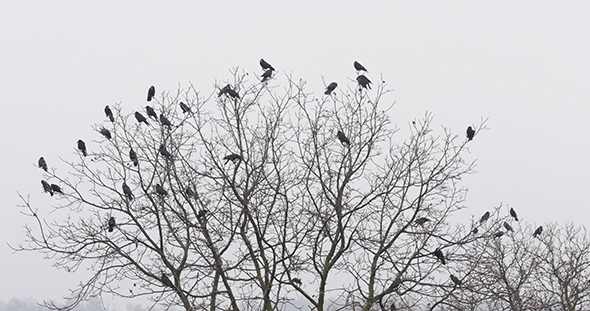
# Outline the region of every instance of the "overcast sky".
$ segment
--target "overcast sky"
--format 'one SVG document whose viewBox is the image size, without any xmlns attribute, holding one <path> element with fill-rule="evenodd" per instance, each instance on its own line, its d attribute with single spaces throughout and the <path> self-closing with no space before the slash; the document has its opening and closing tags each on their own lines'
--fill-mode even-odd
<svg viewBox="0 0 590 311">
<path fill-rule="evenodd" d="M 91 126 L 104 120 L 103 106 L 121 102 L 127 113 L 141 108 L 149 85 L 172 92 L 191 83 L 208 95 L 213 90 L 215 81 L 229 78 L 231 68 L 237 67 L 260 74 L 259 59 L 263 57 L 281 72 L 273 83 L 285 85 L 284 73 L 307 80 L 311 90 L 322 91 L 322 80 L 337 81 L 342 86 L 355 77 L 352 63 L 356 59 L 366 67 L 374 80 L 381 76 L 395 92 L 387 98 L 397 103 L 391 113 L 393 122 L 403 127 L 429 110 L 434 114 L 436 127 L 445 126 L 463 136 L 467 125 L 479 123 L 481 118 L 489 118 L 487 131 L 480 133 L 470 146 L 469 160 L 477 159 L 477 174 L 466 177 L 462 185 L 469 188 L 467 215 L 479 215 L 502 202 L 516 209 L 523 220 L 536 225 L 551 221 L 585 223 L 590 214 L 585 194 L 589 187 L 590 159 L 590 1 L 433 1 L 429 2 L 409 1 L 300 1 L 282 1 L 101 1 L 90 4 L 82 1 L 5 1 L 0 7 L 0 89 L 3 116 L 0 131 L 2 137 L 0 235 L 7 243 L 17 244 L 25 238 L 22 225 L 31 221 L 19 213 L 17 191 L 30 196 L 31 203 L 38 207 L 49 206 L 53 201 L 41 191 L 42 172 L 34 166 L 40 155 L 63 173 L 67 170 L 58 158 L 73 159 L 76 140 L 82 138 L 89 142 L 100 138 Z M 81 278 L 55 269 L 37 253 L 13 253 L 4 242 L 0 246 L 0 301 L 15 297 L 60 298 Z"/>
</svg>

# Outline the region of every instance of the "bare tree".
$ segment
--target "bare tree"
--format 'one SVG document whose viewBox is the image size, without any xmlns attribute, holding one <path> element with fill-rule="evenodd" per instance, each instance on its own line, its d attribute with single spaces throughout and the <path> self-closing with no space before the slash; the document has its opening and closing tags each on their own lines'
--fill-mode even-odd
<svg viewBox="0 0 590 311">
<path fill-rule="evenodd" d="M 214 94 L 204 96 L 192 86 L 175 94 L 163 93 L 150 101 L 162 124 L 154 120 L 140 124 L 135 111 L 124 112 L 123 105 L 111 105 L 114 119 L 95 126 L 97 130 L 108 129 L 112 136 L 86 145 L 89 156 L 65 161 L 70 170 L 65 177 L 52 168 L 44 178 L 62 187 L 64 195 L 57 195 L 53 213 L 31 206 L 29 199 L 24 199 L 35 225 L 26 227 L 27 241 L 16 249 L 43 252 L 55 260 L 56 267 L 72 271 L 88 266 L 94 275 L 74 290 L 68 305 L 46 304 L 52 309 L 70 310 L 83 300 L 108 292 L 123 297 L 146 296 L 163 306 L 180 306 L 187 310 L 214 310 L 355 309 L 370 310 L 389 309 L 391 304 L 408 307 L 435 309 L 465 291 L 466 278 L 474 269 L 467 246 L 492 235 L 496 223 L 474 224 L 468 229 L 450 223 L 450 216 L 464 208 L 465 190 L 460 183 L 462 176 L 473 172 L 474 162 L 465 162 L 461 155 L 471 141 L 443 126 L 441 133 L 433 130 L 431 113 L 409 125 L 409 139 L 401 139 L 389 115 L 394 102 L 384 102 L 389 93 L 384 82 L 376 83 L 374 90 L 360 89 L 356 84 L 341 93 L 319 98 L 305 91 L 305 82 L 294 82 L 290 77 L 284 90 L 278 91 L 271 81 L 249 83 L 246 73 L 232 70 L 232 81 L 221 82 Z M 472 234 L 474 226 L 481 229 L 479 234 Z"/>
</svg>

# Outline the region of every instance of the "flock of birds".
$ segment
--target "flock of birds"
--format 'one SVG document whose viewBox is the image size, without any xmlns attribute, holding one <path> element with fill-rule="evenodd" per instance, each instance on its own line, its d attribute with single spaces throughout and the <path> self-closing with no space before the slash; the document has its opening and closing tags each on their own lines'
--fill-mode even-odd
<svg viewBox="0 0 590 311">
<path fill-rule="evenodd" d="M 371 89 L 372 82 L 361 72 L 368 73 L 367 69 L 357 61 L 354 61 L 353 65 L 356 70 L 358 75 L 356 79 L 360 88 Z M 145 108 L 148 118 L 151 118 L 169 128 L 174 126 L 167 117 L 161 112 L 158 116 L 155 110 L 148 104 Z M 275 68 L 263 59 L 258 62 L 264 71 L 261 82 L 264 82 L 271 78 Z M 44 180 L 41 180 L 44 192 L 48 193 L 52 196 L 56 193 L 63 194 L 62 188 L 55 184 L 50 184 Z M 218 96 L 226 95 L 234 99 L 239 99 L 240 95 L 229 84 L 219 90 Z M 132 201 L 135 197 L 130 187 L 123 181 L 122 188 L 123 192 L 128 201 Z M 338 130 L 337 137 L 342 145 L 350 146 L 351 142 L 341 130 Z M 140 112 L 136 111 L 134 115 L 139 124 L 143 123 L 149 127 L 148 119 Z M 233 153 L 222 158 L 228 163 L 230 161 L 234 162 L 243 160 L 239 154 Z M 172 156 L 163 144 L 161 144 L 158 151 L 166 160 L 171 160 Z M 82 139 L 77 141 L 77 147 L 84 157 L 88 156 L 86 145 Z M 129 158 L 135 167 L 139 165 L 139 160 L 136 152 L 131 148 L 129 152 Z M 438 247 L 433 253 L 444 266 L 446 263 L 445 256 Z M 326 88 L 324 94 L 331 95 L 338 85 L 337 82 L 331 82 Z M 175 287 L 169 278 L 163 273 L 161 279 L 163 285 L 174 289 Z M 115 122 L 114 114 L 108 105 L 104 109 L 105 115 L 111 122 Z M 107 223 L 108 232 L 112 232 L 117 225 L 114 217 L 111 216 Z M 156 184 L 155 190 L 158 195 L 165 196 L 169 194 L 160 184 Z M 470 125 L 465 134 L 470 142 L 475 136 L 475 130 Z M 47 172 L 48 168 L 47 163 L 43 157 L 39 157 L 38 166 Z M 397 289 L 402 281 L 398 278 L 393 283 L 386 292 L 391 292 Z M 148 90 L 147 99 L 149 103 L 155 96 L 155 87 L 151 86 Z M 99 131 L 105 138 L 110 140 L 112 136 L 111 132 L 107 129 L 103 127 Z M 180 101 L 180 107 L 183 113 L 192 113 L 190 107 L 184 103 Z M 423 217 L 415 220 L 415 224 L 424 225 L 429 219 Z M 483 224 L 490 216 L 488 211 L 480 218 L 480 224 Z M 451 280 L 457 285 L 461 285 L 461 280 L 451 274 Z M 196 217 L 201 218 L 205 216 L 206 210 L 201 210 Z M 535 231 L 534 236 L 536 237 L 540 235 L 542 231 L 542 226 Z M 518 221 L 515 211 L 512 208 L 509 213 Z M 513 230 L 507 222 L 503 226 L 509 231 Z M 302 284 L 300 279 L 294 278 L 292 282 Z M 495 237 L 501 237 L 505 232 L 497 232 Z M 477 234 L 477 227 L 472 231 Z"/>
</svg>

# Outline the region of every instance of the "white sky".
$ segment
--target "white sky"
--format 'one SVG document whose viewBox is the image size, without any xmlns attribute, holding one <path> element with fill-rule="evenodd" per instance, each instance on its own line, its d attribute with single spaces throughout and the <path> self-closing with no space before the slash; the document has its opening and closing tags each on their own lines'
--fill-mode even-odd
<svg viewBox="0 0 590 311">
<path fill-rule="evenodd" d="M 589 213 L 584 194 L 589 187 L 590 159 L 590 2 L 578 1 L 404 1 L 296 1 L 136 1 L 130 4 L 119 1 L 102 1 L 91 4 L 79 1 L 6 1 L 0 5 L 0 88 L 3 116 L 0 127 L 3 149 L 0 165 L 0 196 L 4 200 L 0 212 L 0 235 L 6 243 L 17 244 L 24 239 L 23 224 L 31 221 L 19 213 L 17 191 L 31 195 L 31 202 L 37 207 L 49 206 L 52 201 L 41 189 L 42 172 L 34 166 L 41 155 L 63 175 L 67 170 L 58 157 L 72 159 L 77 139 L 85 139 L 89 149 L 101 136 L 90 127 L 104 120 L 103 106 L 121 101 L 127 112 L 141 109 L 149 86 L 154 84 L 158 91 L 174 91 L 190 82 L 209 95 L 215 81 L 229 78 L 229 69 L 238 66 L 251 73 L 262 74 L 257 60 L 263 57 L 282 73 L 273 83 L 285 85 L 284 72 L 307 80 L 311 89 L 323 90 L 322 78 L 337 81 L 341 87 L 356 76 L 351 63 L 356 59 L 369 69 L 369 77 L 376 81 L 381 74 L 395 92 L 389 98 L 398 102 L 392 112 L 393 121 L 401 127 L 430 110 L 435 116 L 434 124 L 449 127 L 462 136 L 467 125 L 479 123 L 481 117 L 489 117 L 488 130 L 475 137 L 466 159 L 478 159 L 478 173 L 465 178 L 463 185 L 469 189 L 467 214 L 479 215 L 502 202 L 515 208 L 524 221 L 539 224 L 552 221 L 586 223 Z M 38 253 L 14 253 L 1 242 L 0 301 L 15 297 L 60 298 L 80 277 L 55 270 Z"/>
</svg>

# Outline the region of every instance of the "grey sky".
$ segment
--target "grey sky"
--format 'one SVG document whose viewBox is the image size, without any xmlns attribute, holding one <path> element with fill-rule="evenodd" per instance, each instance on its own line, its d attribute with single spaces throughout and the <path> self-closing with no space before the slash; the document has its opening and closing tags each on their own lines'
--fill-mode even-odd
<svg viewBox="0 0 590 311">
<path fill-rule="evenodd" d="M 0 127 L 4 149 L 0 163 L 1 181 L 0 236 L 13 245 L 24 239 L 22 225 L 30 220 L 19 214 L 17 191 L 31 195 L 31 203 L 38 207 L 49 206 L 53 201 L 41 191 L 41 171 L 34 166 L 41 155 L 63 175 L 67 170 L 58 158 L 72 159 L 76 141 L 83 137 L 90 148 L 101 136 L 90 127 L 104 120 L 103 106 L 121 101 L 127 113 L 142 107 L 149 85 L 156 85 L 157 92 L 172 91 L 191 82 L 206 95 L 213 91 L 214 81 L 228 79 L 230 68 L 239 66 L 248 72 L 260 74 L 258 61 L 262 56 L 281 72 L 274 83 L 285 85 L 284 73 L 308 80 L 309 90 L 322 91 L 322 79 L 338 82 L 342 88 L 354 75 L 352 61 L 359 60 L 369 71 L 372 80 L 382 76 L 395 91 L 389 98 L 397 102 L 392 112 L 393 122 L 403 127 L 429 110 L 435 115 L 434 124 L 449 127 L 461 136 L 469 124 L 478 124 L 481 117 L 489 117 L 489 129 L 475 138 L 466 159 L 478 159 L 478 173 L 465 178 L 462 186 L 469 187 L 467 215 L 478 215 L 502 202 L 516 209 L 524 221 L 538 224 L 551 221 L 585 223 L 589 213 L 585 194 L 590 174 L 590 41 L 588 37 L 590 2 L 508 1 L 397 2 L 375 1 L 328 2 L 310 1 L 147 1 L 124 3 L 109 0 L 91 4 L 75 1 L 34 1 L 2 3 L 0 11 L 0 90 L 4 117 Z M 40 254 L 14 253 L 3 244 L 0 251 L 3 267 L 0 271 L 0 300 L 19 297 L 57 298 L 68 293 L 67 288 L 80 281 L 80 277 L 55 270 Z"/>
</svg>

